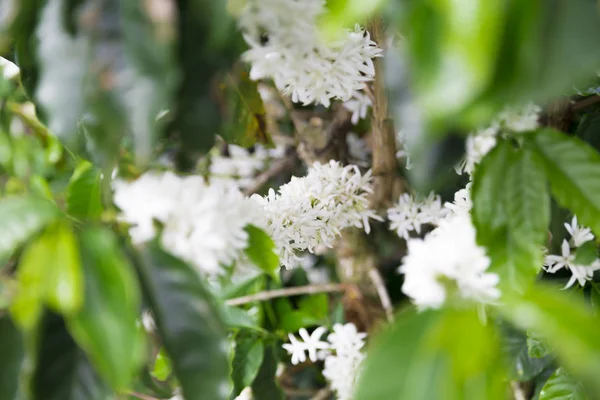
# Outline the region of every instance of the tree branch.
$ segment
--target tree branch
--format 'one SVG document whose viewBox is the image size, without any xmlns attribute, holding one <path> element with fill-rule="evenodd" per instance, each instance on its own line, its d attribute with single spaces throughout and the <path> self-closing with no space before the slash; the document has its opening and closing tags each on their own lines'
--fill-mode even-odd
<svg viewBox="0 0 600 400">
<path fill-rule="evenodd" d="M 295 152 L 289 155 L 282 159 L 275 161 L 271 167 L 267 170 L 259 174 L 254 180 L 250 186 L 243 191 L 244 195 L 249 196 L 259 191 L 268 181 L 282 172 L 288 169 L 292 168 L 295 163 L 297 156 Z"/>
<path fill-rule="evenodd" d="M 261 292 L 254 294 L 226 300 L 225 303 L 230 306 L 236 306 L 258 301 L 266 301 L 275 298 L 293 296 L 307 294 L 314 294 L 332 292 L 340 292 L 344 291 L 348 288 L 348 284 L 340 283 L 335 283 L 329 284 L 310 285 L 298 287 L 293 287 L 268 291 Z"/>
<path fill-rule="evenodd" d="M 384 283 L 382 276 L 377 268 L 372 268 L 369 272 L 369 276 L 376 289 L 378 295 L 387 317 L 388 322 L 394 322 L 393 309 L 391 300 Z"/>
</svg>

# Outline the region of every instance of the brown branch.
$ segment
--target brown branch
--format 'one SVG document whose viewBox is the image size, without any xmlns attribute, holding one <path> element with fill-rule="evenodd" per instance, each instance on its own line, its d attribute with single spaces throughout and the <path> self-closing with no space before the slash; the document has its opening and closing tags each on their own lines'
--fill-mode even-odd
<svg viewBox="0 0 600 400">
<path fill-rule="evenodd" d="M 377 268 L 372 268 L 369 272 L 369 276 L 376 289 L 378 295 L 387 317 L 388 322 L 394 322 L 393 309 L 391 300 L 384 283 L 382 276 Z"/>
<path fill-rule="evenodd" d="M 571 109 L 574 111 L 579 111 L 595 104 L 600 103 L 600 96 L 595 95 L 595 96 L 588 97 L 584 99 L 577 101 L 572 105 Z"/>
<path fill-rule="evenodd" d="M 310 285 L 298 287 L 293 287 L 268 291 L 265 291 L 254 294 L 226 300 L 225 303 L 230 306 L 236 306 L 258 301 L 266 301 L 275 298 L 293 296 L 307 294 L 314 294 L 332 292 L 343 292 L 348 288 L 348 284 L 338 283 L 328 284 Z"/>
<path fill-rule="evenodd" d="M 259 174 L 248 188 L 244 189 L 243 193 L 247 196 L 251 195 L 259 191 L 268 181 L 282 172 L 293 167 L 295 163 L 297 156 L 295 152 L 289 155 L 282 159 L 275 161 L 271 167 L 267 170 Z"/>
<path fill-rule="evenodd" d="M 318 391 L 316 394 L 311 400 L 324 400 L 329 399 L 332 393 L 331 389 L 326 387 Z"/>
</svg>

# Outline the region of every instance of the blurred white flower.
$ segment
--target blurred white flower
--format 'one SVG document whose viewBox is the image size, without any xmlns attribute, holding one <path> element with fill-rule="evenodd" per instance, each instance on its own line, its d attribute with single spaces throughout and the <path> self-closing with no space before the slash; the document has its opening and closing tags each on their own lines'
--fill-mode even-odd
<svg viewBox="0 0 600 400">
<path fill-rule="evenodd" d="M 170 172 L 164 173 L 146 173 L 134 182 L 114 181 L 114 198 L 115 204 L 122 210 L 121 219 L 131 225 L 130 234 L 134 243 L 141 243 L 152 239 L 157 234 L 154 225 L 156 221 L 162 224 L 161 244 L 166 250 L 192 264 L 206 275 L 217 275 L 223 272 L 222 265 L 229 265 L 236 260 L 247 245 L 248 235 L 244 228 L 258 217 L 255 203 L 244 197 L 237 187 L 227 182 L 216 182 L 208 186 L 200 176 L 180 177 Z"/>
<path fill-rule="evenodd" d="M 466 144 L 466 155 L 464 160 L 457 168 L 457 173 L 462 174 L 462 172 L 466 172 L 467 174 L 472 175 L 476 166 L 491 149 L 496 145 L 497 140 L 496 136 L 498 131 L 497 125 L 491 127 L 480 131 L 467 137 Z"/>
<path fill-rule="evenodd" d="M 577 265 L 575 261 L 576 255 L 571 253 L 571 249 L 568 241 L 564 239 L 561 245 L 561 255 L 547 255 L 545 258 L 544 268 L 547 273 L 555 273 L 564 268 L 568 270 L 573 274 L 565 286 L 565 289 L 569 288 L 577 281 L 582 288 L 588 280 L 592 280 L 595 271 L 600 269 L 600 260 L 598 259 L 594 260 L 591 265 Z"/>
<path fill-rule="evenodd" d="M 398 272 L 405 275 L 402 291 L 411 298 L 419 308 L 439 308 L 447 300 L 450 291 L 455 292 L 459 297 L 485 303 L 492 302 L 501 295 L 496 286 L 500 280 L 497 274 L 485 272 L 491 263 L 483 248 L 478 246 L 475 239 L 476 233 L 468 215 L 462 214 L 455 214 L 439 221 L 439 226 L 431 232 L 423 239 L 409 239 L 407 243 L 408 251 Z"/>
<path fill-rule="evenodd" d="M 508 107 L 498 115 L 498 122 L 504 126 L 508 130 L 514 132 L 523 132 L 532 131 L 538 128 L 539 124 L 539 117 L 541 112 L 541 108 L 535 104 L 529 103 L 523 107 L 518 108 L 512 107 Z"/>
<path fill-rule="evenodd" d="M 351 99 L 343 103 L 345 108 L 352 112 L 351 120 L 352 124 L 356 125 L 360 119 L 366 118 L 369 109 L 372 105 L 371 99 L 362 91 L 354 91 Z"/>
<path fill-rule="evenodd" d="M 301 178 L 293 177 L 290 182 L 280 187 L 277 193 L 271 189 L 266 197 L 255 195 L 251 197 L 262 207 L 264 219 L 260 225 L 270 234 L 279 250 L 281 264 L 289 268 L 293 267 L 299 259 L 296 253 L 307 250 L 313 254 L 319 244 L 332 247 L 334 240 L 344 228 L 352 227 L 363 228 L 368 233 L 370 229 L 369 218 L 381 220 L 369 207 L 368 195 L 371 191 L 370 185 L 371 179 L 370 171 L 362 175 L 355 165 L 342 166 L 339 162 L 331 160 L 328 164 L 315 163 L 309 168 L 307 176 Z"/>
<path fill-rule="evenodd" d="M 251 64 L 250 78 L 255 80 L 264 79 L 272 79 L 279 90 L 292 96 L 292 101 L 305 103 L 321 103 L 328 108 L 333 97 L 347 102 L 354 92 L 363 89 L 365 81 L 371 80 L 376 72 L 371 58 L 381 56 L 381 51 L 370 38 L 369 34 L 357 25 L 353 31 L 343 32 L 340 38 L 326 43 L 321 36 L 317 24 L 318 18 L 325 12 L 325 0 L 248 0 L 240 13 L 239 24 L 250 49 L 243 54 L 242 58 Z"/>
<path fill-rule="evenodd" d="M 317 327 L 310 335 L 304 327 L 299 330 L 299 334 L 302 340 L 297 340 L 295 336 L 291 333 L 288 335 L 290 342 L 289 344 L 283 344 L 283 348 L 292 356 L 291 361 L 293 365 L 306 361 L 306 351 L 308 354 L 308 358 L 315 363 L 318 360 L 317 355 L 317 351 L 320 350 L 329 349 L 329 343 L 319 340 L 326 331 L 325 327 Z"/>
<path fill-rule="evenodd" d="M 396 137 L 396 141 L 397 149 L 396 158 L 399 159 L 404 160 L 404 167 L 408 170 L 412 170 L 412 165 L 410 157 L 410 153 L 407 147 L 408 138 L 406 136 L 406 130 L 402 130 L 397 133 Z"/>
<path fill-rule="evenodd" d="M 440 197 L 432 193 L 425 199 L 420 202 L 415 200 L 410 194 L 405 193 L 400 196 L 398 203 L 387 211 L 390 222 L 390 229 L 395 230 L 398 235 L 406 240 L 410 238 L 410 232 L 414 231 L 419 235 L 421 232 L 421 226 L 425 224 L 430 224 L 435 225 L 442 218 L 446 215 L 447 211 L 442 205 Z"/>
<path fill-rule="evenodd" d="M 348 148 L 348 152 L 349 158 L 352 163 L 356 165 L 363 166 L 367 166 L 369 158 L 371 151 L 367 146 L 364 140 L 354 133 L 350 132 L 346 137 L 346 141 Z"/>
<path fill-rule="evenodd" d="M 466 186 L 466 187 L 457 191 L 454 195 L 454 203 L 446 203 L 444 206 L 450 211 L 451 215 L 464 215 L 468 216 L 472 207 L 472 202 L 470 194 L 472 184 L 470 181 Z"/>
<path fill-rule="evenodd" d="M 0 57 L 0 69 L 2 72 L 3 78 L 7 80 L 11 80 L 17 77 L 20 73 L 20 69 L 17 65 L 6 59 L 2 57 Z"/>
<path fill-rule="evenodd" d="M 242 392 L 233 400 L 251 400 L 253 399 L 253 395 L 251 387 L 247 387 L 242 390 Z"/>
<path fill-rule="evenodd" d="M 571 241 L 574 247 L 579 247 L 585 243 L 589 241 L 594 239 L 594 236 L 591 232 L 590 228 L 584 227 L 578 225 L 577 216 L 573 216 L 571 224 L 565 223 L 564 226 L 571 236 Z"/>
</svg>

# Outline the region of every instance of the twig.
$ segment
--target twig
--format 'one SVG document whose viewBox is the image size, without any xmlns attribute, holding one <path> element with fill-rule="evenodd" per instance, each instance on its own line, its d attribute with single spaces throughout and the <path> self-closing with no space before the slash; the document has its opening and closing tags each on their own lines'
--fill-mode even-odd
<svg viewBox="0 0 600 400">
<path fill-rule="evenodd" d="M 244 190 L 244 194 L 248 196 L 257 192 L 271 179 L 276 176 L 280 173 L 290 168 L 294 165 L 296 158 L 295 152 L 289 155 L 282 159 L 278 160 L 267 170 L 263 172 L 257 176 L 249 187 Z"/>
<path fill-rule="evenodd" d="M 511 381 L 511 387 L 513 391 L 514 399 L 515 400 L 526 400 L 526 396 L 521 387 L 517 381 Z"/>
<path fill-rule="evenodd" d="M 332 393 L 331 389 L 326 387 L 318 391 L 316 394 L 311 400 L 325 400 L 329 398 Z"/>
<path fill-rule="evenodd" d="M 348 284 L 338 283 L 328 284 L 310 285 L 298 287 L 293 287 L 268 291 L 265 291 L 254 294 L 226 300 L 226 304 L 230 306 L 236 306 L 257 301 L 264 301 L 280 297 L 284 297 L 307 294 L 314 294 L 332 292 L 340 292 L 344 291 L 348 288 Z"/>
<path fill-rule="evenodd" d="M 597 103 L 600 103 L 600 96 L 595 95 L 590 97 L 589 97 L 579 101 L 575 102 L 571 107 L 572 110 L 577 111 L 588 107 Z"/>
<path fill-rule="evenodd" d="M 372 268 L 369 272 L 369 276 L 371 280 L 375 287 L 383 308 L 384 308 L 388 322 L 392 322 L 394 319 L 393 312 L 393 308 L 391 300 L 387 291 L 382 277 L 377 268 Z"/>
<path fill-rule="evenodd" d="M 131 396 L 135 397 L 139 399 L 146 400 L 159 400 L 159 399 L 154 397 L 139 393 L 135 392 L 128 392 L 127 394 Z"/>
</svg>

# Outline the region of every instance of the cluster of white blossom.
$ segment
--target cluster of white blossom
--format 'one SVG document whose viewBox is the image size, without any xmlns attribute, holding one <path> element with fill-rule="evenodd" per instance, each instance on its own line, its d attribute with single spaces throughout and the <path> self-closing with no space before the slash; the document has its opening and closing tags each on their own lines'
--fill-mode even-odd
<svg viewBox="0 0 600 400">
<path fill-rule="evenodd" d="M 161 241 L 164 248 L 175 255 L 194 265 L 203 273 L 209 275 L 218 275 L 223 271 L 221 266 L 230 264 L 237 259 L 247 245 L 248 235 L 244 228 L 256 220 L 258 211 L 255 203 L 244 197 L 236 186 L 227 182 L 218 182 L 208 185 L 201 176 L 193 176 L 181 177 L 170 172 L 159 173 L 149 172 L 132 182 L 117 180 L 114 184 L 114 202 L 122 210 L 121 219 L 132 225 L 129 232 L 134 243 L 141 243 L 152 239 L 157 235 L 156 222 L 162 224 Z"/>
<path fill-rule="evenodd" d="M 539 126 L 538 122 L 541 108 L 533 103 L 529 103 L 524 107 L 519 109 L 511 108 L 507 108 L 500 113 L 494 121 L 487 127 L 469 135 L 466 141 L 466 154 L 465 158 L 456 168 L 457 173 L 461 174 L 464 172 L 472 176 L 475 167 L 483 158 L 496 144 L 498 135 L 502 132 L 526 132 L 534 130 Z"/>
<path fill-rule="evenodd" d="M 583 287 L 585 283 L 593 278 L 594 272 L 600 269 L 600 259 L 596 258 L 588 265 L 583 265 L 576 262 L 576 253 L 571 253 L 571 249 L 576 249 L 588 242 L 594 240 L 594 236 L 589 228 L 578 225 L 577 217 L 575 215 L 570 224 L 564 223 L 566 229 L 571 236 L 571 240 L 564 239 L 561 245 L 561 255 L 546 255 L 544 268 L 547 273 L 555 273 L 564 268 L 570 271 L 572 275 L 564 288 L 570 288 L 576 281 Z"/>
<path fill-rule="evenodd" d="M 445 205 L 449 211 L 447 215 L 437 221 L 438 227 L 426 235 L 424 239 L 414 238 L 407 241 L 408 252 L 399 268 L 399 272 L 404 274 L 403 292 L 410 297 L 419 308 L 439 308 L 451 296 L 455 295 L 463 299 L 486 303 L 492 302 L 501 296 L 497 286 L 499 279 L 497 274 L 487 272 L 490 262 L 483 248 L 477 245 L 475 228 L 472 224 L 469 212 L 471 204 L 468 187 L 455 193 L 455 203 Z"/>
<path fill-rule="evenodd" d="M 421 201 L 417 201 L 411 195 L 406 193 L 401 195 L 397 204 L 386 212 L 390 221 L 390 229 L 396 231 L 398 235 L 406 240 L 410 238 L 410 232 L 414 231 L 419 235 L 421 232 L 421 226 L 427 224 L 434 225 L 447 214 L 447 210 L 442 205 L 440 196 L 436 195 L 432 192 L 428 197 Z"/>
<path fill-rule="evenodd" d="M 227 147 L 227 155 L 220 152 L 216 152 L 211 156 L 210 165 L 211 182 L 223 180 L 229 181 L 234 180 L 240 188 L 244 189 L 252 183 L 255 176 L 264 169 L 269 161 L 283 157 L 285 153 L 285 146 L 280 145 L 272 149 L 268 149 L 257 144 L 252 152 L 245 148 L 240 146 L 230 144 Z"/>
<path fill-rule="evenodd" d="M 354 91 L 351 99 L 343 103 L 344 107 L 348 110 L 352 112 L 351 121 L 354 125 L 358 124 L 359 120 L 366 118 L 369 108 L 372 106 L 372 102 L 368 95 L 361 91 Z"/>
<path fill-rule="evenodd" d="M 316 22 L 325 11 L 325 0 L 247 0 L 239 14 L 239 24 L 250 49 L 243 54 L 242 58 L 251 64 L 250 78 L 254 80 L 272 79 L 279 90 L 286 94 L 291 94 L 293 101 L 306 104 L 319 102 L 328 107 L 332 98 L 348 101 L 356 91 L 361 90 L 366 82 L 373 78 L 375 70 L 372 58 L 380 56 L 382 52 L 371 39 L 369 33 L 357 25 L 354 30 L 345 32 L 340 38 L 330 41 L 325 41 L 320 32 Z"/>
<path fill-rule="evenodd" d="M 344 166 L 333 160 L 326 164 L 315 163 L 309 168 L 307 176 L 301 178 L 293 177 L 290 182 L 280 187 L 277 194 L 272 188 L 266 197 L 255 195 L 251 197 L 262 207 L 264 223 L 260 224 L 273 239 L 280 252 L 280 263 L 288 268 L 294 267 L 299 258 L 297 253 L 307 250 L 312 253 L 317 246 L 322 245 L 332 248 L 335 237 L 344 229 L 350 227 L 364 228 L 367 233 L 370 231 L 369 218 L 381 220 L 369 207 L 368 195 L 371 191 L 371 178 L 370 171 L 362 175 L 357 167 L 352 165 Z"/>
<path fill-rule="evenodd" d="M 364 357 L 362 350 L 365 343 L 366 333 L 360 333 L 353 323 L 346 324 L 335 324 L 332 333 L 328 335 L 327 341 L 321 341 L 321 337 L 327 330 L 323 327 L 318 327 L 309 335 L 305 328 L 300 329 L 299 334 L 302 340 L 298 340 L 293 334 L 289 334 L 290 343 L 282 346 L 291 355 L 293 364 L 306 361 L 306 352 L 310 361 L 324 360 L 323 376 L 329 381 L 331 388 L 336 392 L 338 400 L 352 400 L 355 386 Z"/>
</svg>

